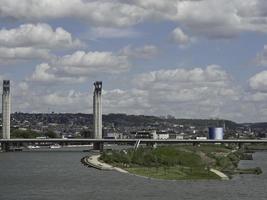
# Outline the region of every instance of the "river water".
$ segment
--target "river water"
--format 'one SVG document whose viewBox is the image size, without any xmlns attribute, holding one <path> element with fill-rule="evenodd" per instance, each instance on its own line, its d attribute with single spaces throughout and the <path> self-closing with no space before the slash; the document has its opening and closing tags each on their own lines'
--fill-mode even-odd
<svg viewBox="0 0 267 200">
<path fill-rule="evenodd" d="M 267 200 L 267 152 L 259 152 L 253 155 L 254 161 L 242 161 L 239 167 L 251 167 L 260 166 L 264 173 L 260 175 L 246 175 L 238 176 L 229 181 L 172 181 L 154 180 L 121 173 L 113 171 L 101 171 L 91 168 L 87 168 L 80 163 L 80 159 L 87 154 L 77 150 L 73 151 L 69 151 L 50 152 L 46 151 L 38 152 L 24 152 L 0 153 L 0 200 L 85 200 L 89 199 L 100 200 L 110 199 L 115 200 L 136 200 L 151 199 L 155 200 L 162 199 L 170 200 L 174 199 L 189 200 L 255 200 Z"/>
</svg>

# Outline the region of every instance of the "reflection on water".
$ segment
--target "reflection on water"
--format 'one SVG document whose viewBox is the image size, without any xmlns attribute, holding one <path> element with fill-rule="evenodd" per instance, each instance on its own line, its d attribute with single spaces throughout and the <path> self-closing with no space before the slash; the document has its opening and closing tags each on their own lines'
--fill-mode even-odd
<svg viewBox="0 0 267 200">
<path fill-rule="evenodd" d="M 239 167 L 251 167 L 260 166 L 264 173 L 260 175 L 244 175 L 236 177 L 229 181 L 173 181 L 153 180 L 120 173 L 111 171 L 101 171 L 85 167 L 80 163 L 80 159 L 88 153 L 78 151 L 61 151 L 53 152 L 53 153 L 45 151 L 41 152 L 30 152 L 0 153 L 0 199 L 3 200 L 46 200 L 63 199 L 61 200 L 110 199 L 118 200 L 121 199 L 133 200 L 140 199 L 151 199 L 155 200 L 160 199 L 189 199 L 199 200 L 220 199 L 235 200 L 239 199 L 246 200 L 253 200 L 251 199 L 263 200 L 267 200 L 267 152 L 261 152 L 254 154 L 254 161 L 242 161 Z"/>
</svg>

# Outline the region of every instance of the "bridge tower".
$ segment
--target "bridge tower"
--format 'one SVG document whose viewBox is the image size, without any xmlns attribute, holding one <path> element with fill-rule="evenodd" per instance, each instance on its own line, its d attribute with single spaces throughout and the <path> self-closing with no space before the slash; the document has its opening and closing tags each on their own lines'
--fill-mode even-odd
<svg viewBox="0 0 267 200">
<path fill-rule="evenodd" d="M 2 138 L 5 139 L 10 139 L 10 121 L 11 103 L 10 86 L 10 81 L 8 80 L 3 80 L 3 86 L 2 103 Z"/>
<path fill-rule="evenodd" d="M 102 139 L 102 99 L 101 95 L 102 91 L 102 82 L 98 81 L 94 83 L 94 88 L 93 105 L 93 114 L 94 132 L 94 139 Z"/>
<path fill-rule="evenodd" d="M 102 139 L 102 82 L 100 81 L 96 81 L 94 84 L 94 88 L 93 105 L 93 123 L 94 129 L 93 138 L 96 139 Z M 103 148 L 101 143 L 94 143 L 94 149 L 96 150 L 100 150 Z"/>
</svg>

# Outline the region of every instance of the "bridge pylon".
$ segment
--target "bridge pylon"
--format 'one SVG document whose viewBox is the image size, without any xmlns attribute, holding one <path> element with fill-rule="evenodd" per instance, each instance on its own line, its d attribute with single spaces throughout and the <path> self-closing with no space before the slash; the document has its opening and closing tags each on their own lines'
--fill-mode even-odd
<svg viewBox="0 0 267 200">
<path fill-rule="evenodd" d="M 10 151 L 10 146 L 8 142 L 3 142 L 1 145 L 1 147 L 2 151 L 6 152 Z"/>
<path fill-rule="evenodd" d="M 96 150 L 102 152 L 104 150 L 104 146 L 103 142 L 94 142 L 93 145 L 93 150 Z"/>
</svg>

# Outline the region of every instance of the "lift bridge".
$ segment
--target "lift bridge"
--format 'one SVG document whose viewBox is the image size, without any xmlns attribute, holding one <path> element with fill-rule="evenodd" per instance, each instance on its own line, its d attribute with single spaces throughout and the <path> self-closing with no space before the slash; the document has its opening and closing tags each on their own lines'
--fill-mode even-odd
<svg viewBox="0 0 267 200">
<path fill-rule="evenodd" d="M 27 145 L 44 145 L 59 144 L 63 146 L 66 145 L 85 145 L 92 144 L 100 148 L 96 150 L 103 150 L 105 144 L 121 144 L 132 145 L 137 148 L 139 144 L 144 144 L 152 146 L 156 144 L 190 144 L 194 145 L 205 144 L 235 144 L 241 147 L 245 144 L 267 144 L 267 140 L 261 139 L 233 139 L 213 140 L 207 139 L 203 140 L 195 139 L 181 139 L 183 140 L 171 139 L 162 140 L 156 139 L 0 139 L 0 143 L 1 145 L 2 151 L 9 151 L 13 147 L 21 147 Z"/>
</svg>

